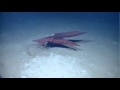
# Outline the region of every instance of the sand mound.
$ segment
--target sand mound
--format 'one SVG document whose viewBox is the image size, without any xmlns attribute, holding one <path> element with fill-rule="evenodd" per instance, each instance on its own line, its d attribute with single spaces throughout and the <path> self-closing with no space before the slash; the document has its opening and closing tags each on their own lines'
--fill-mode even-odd
<svg viewBox="0 0 120 90">
<path fill-rule="evenodd" d="M 48 57 L 42 56 L 43 57 L 37 56 L 30 61 L 29 63 L 25 63 L 24 68 L 22 68 L 22 72 L 20 77 L 23 78 L 64 78 L 68 77 L 66 78 L 75 77 L 91 77 L 88 74 L 87 70 L 83 69 L 83 67 L 81 67 L 76 64 L 76 60 L 78 60 L 78 59 L 73 57 L 67 56 L 63 56 L 51 53 L 47 56 Z"/>
<path fill-rule="evenodd" d="M 37 53 L 37 49 L 39 46 L 38 45 L 30 44 L 29 44 L 27 48 L 27 54 L 31 56 L 35 56 Z"/>
</svg>

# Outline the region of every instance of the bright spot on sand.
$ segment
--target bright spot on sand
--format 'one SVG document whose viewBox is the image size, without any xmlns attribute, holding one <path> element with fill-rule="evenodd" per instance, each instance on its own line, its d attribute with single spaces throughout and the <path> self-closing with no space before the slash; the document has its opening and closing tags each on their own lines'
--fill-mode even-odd
<svg viewBox="0 0 120 90">
<path fill-rule="evenodd" d="M 87 70 L 83 69 L 83 67 L 82 67 L 76 63 L 76 60 L 79 60 L 76 58 L 68 56 L 64 56 L 51 53 L 50 55 L 46 57 L 44 56 L 37 56 L 30 61 L 30 62 L 25 64 L 24 67 L 23 69 L 22 67 L 22 73 L 20 77 L 23 78 L 68 78 L 77 77 L 75 78 L 84 77 L 91 77 L 88 74 Z"/>
</svg>

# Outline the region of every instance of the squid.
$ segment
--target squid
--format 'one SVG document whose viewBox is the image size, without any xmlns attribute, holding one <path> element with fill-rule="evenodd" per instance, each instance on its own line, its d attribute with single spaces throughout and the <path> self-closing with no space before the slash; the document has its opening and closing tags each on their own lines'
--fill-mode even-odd
<svg viewBox="0 0 120 90">
<path fill-rule="evenodd" d="M 73 31 L 71 31 L 69 32 L 55 33 L 53 35 L 49 36 L 39 39 L 34 40 L 32 41 L 37 42 L 46 47 L 48 46 L 48 43 L 58 44 L 65 45 L 73 47 L 76 46 L 80 46 L 80 45 L 75 43 L 75 42 L 68 40 L 65 39 L 65 38 L 77 36 L 83 34 L 87 32 Z"/>
</svg>

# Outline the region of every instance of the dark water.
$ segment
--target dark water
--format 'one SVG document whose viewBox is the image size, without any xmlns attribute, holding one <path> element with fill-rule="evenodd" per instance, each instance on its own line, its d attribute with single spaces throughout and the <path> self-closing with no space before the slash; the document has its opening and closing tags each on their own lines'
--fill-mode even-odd
<svg viewBox="0 0 120 90">
<path fill-rule="evenodd" d="M 62 25 L 69 26 L 70 28 L 69 24 L 73 25 L 78 24 L 78 25 L 82 25 L 83 28 L 90 26 L 91 26 L 90 28 L 94 27 L 94 24 L 99 23 L 105 24 L 109 24 L 111 27 L 115 26 L 117 27 L 113 27 L 117 29 L 114 29 L 118 31 L 119 17 L 119 13 L 117 12 L 1 12 L 0 15 L 0 25 L 1 29 L 10 29 L 25 28 L 27 29 L 34 28 L 38 27 L 44 24 L 48 27 L 62 27 Z"/>
<path fill-rule="evenodd" d="M 118 68 L 119 53 L 118 48 L 119 50 L 119 13 L 117 12 L 0 12 L 0 47 L 1 45 L 0 51 L 1 55 L 0 64 L 1 62 L 0 71 L 0 77 L 20 77 L 19 72 L 17 70 L 21 70 L 21 66 L 25 63 L 21 61 L 28 57 L 31 60 L 26 54 L 23 56 L 20 54 L 26 50 L 26 47 L 23 45 L 26 45 L 32 42 L 32 40 L 44 37 L 52 34 L 58 32 L 79 30 L 77 31 L 83 31 L 87 32 L 87 34 L 80 36 L 82 39 L 89 40 L 93 40 L 94 42 L 92 43 L 82 44 L 81 48 L 85 50 L 84 52 L 78 52 L 70 51 L 72 52 L 68 54 L 66 50 L 66 55 L 73 57 L 79 58 L 80 60 L 85 59 L 86 61 L 80 61 L 86 64 L 87 65 L 82 67 L 89 71 L 88 72 L 89 75 L 80 77 L 118 77 Z M 88 70 L 87 63 L 89 66 L 90 61 L 94 62 L 94 58 L 96 63 L 92 64 L 90 64 L 90 66 L 94 65 L 92 72 L 89 68 Z M 104 68 L 98 69 L 94 69 L 97 67 L 101 68 L 103 63 L 106 63 Z M 100 70 L 104 69 L 102 74 L 98 73 L 99 69 Z M 55 51 L 58 49 L 54 49 L 56 50 L 50 51 L 56 53 Z M 15 70 L 12 68 L 17 67 L 17 69 Z M 61 50 L 58 52 L 62 52 L 65 50 Z M 77 72 L 75 77 L 78 77 Z M 78 39 L 79 37 L 75 37 L 75 39 Z M 57 54 L 61 55 L 63 54 L 59 53 Z M 75 53 L 73 54 L 71 56 L 71 53 Z M 78 66 L 80 65 L 76 64 L 74 64 Z M 13 65 L 13 67 L 10 66 Z M 16 61 L 18 60 L 19 62 Z M 10 69 L 8 68 L 11 67 Z M 10 73 L 13 72 L 12 74 Z M 19 74 L 14 74 L 17 73 Z"/>
</svg>

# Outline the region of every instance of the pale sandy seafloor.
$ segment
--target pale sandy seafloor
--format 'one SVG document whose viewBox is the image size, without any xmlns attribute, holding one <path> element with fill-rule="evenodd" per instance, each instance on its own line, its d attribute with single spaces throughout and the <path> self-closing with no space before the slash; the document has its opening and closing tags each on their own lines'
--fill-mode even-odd
<svg viewBox="0 0 120 90">
<path fill-rule="evenodd" d="M 118 77 L 118 63 L 119 57 L 118 52 L 119 46 L 118 48 L 119 42 L 119 41 L 115 34 L 114 35 L 114 30 L 109 31 L 107 27 L 103 24 L 104 29 L 92 28 L 92 29 L 87 27 L 85 28 L 75 28 L 76 31 L 77 30 L 81 31 L 85 31 L 88 33 L 79 36 L 68 38 L 71 39 L 86 40 L 90 40 L 93 42 L 79 42 L 80 46 L 79 48 L 83 50 L 81 50 L 75 51 L 70 49 L 64 48 L 58 48 L 58 47 L 47 49 L 39 48 L 35 49 L 38 45 L 38 44 L 34 42 L 32 42 L 32 40 L 37 39 L 53 34 L 54 32 L 73 31 L 74 29 L 74 28 L 64 27 L 66 28 L 60 28 L 54 27 L 54 29 L 52 28 L 44 28 L 36 27 L 35 30 L 24 30 L 26 29 L 20 30 L 21 29 L 10 31 L 12 32 L 2 32 L 0 36 L 1 41 L 0 46 L 0 73 L 1 77 L 16 78 L 27 78 L 45 77 L 52 78 L 56 77 L 61 78 L 70 78 L 68 77 L 76 78 L 80 78 L 78 77 L 85 78 L 95 78 L 93 77 L 107 78 Z"/>
</svg>

